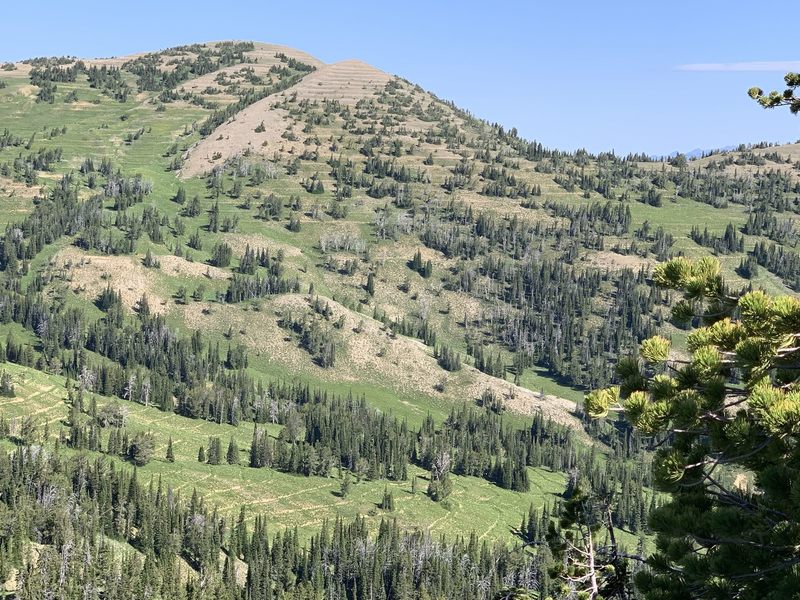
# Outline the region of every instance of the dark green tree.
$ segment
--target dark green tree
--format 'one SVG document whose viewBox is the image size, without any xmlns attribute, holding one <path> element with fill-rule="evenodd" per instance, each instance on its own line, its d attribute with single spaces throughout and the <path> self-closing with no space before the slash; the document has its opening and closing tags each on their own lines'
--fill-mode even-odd
<svg viewBox="0 0 800 600">
<path fill-rule="evenodd" d="M 226 454 L 226 460 L 229 465 L 239 464 L 240 460 L 239 449 L 237 444 L 233 437 L 231 437 L 229 443 Z"/>
<path fill-rule="evenodd" d="M 171 435 L 168 440 L 168 444 L 165 457 L 167 462 L 173 463 L 175 462 L 175 458 L 173 446 L 173 441 Z"/>
<path fill-rule="evenodd" d="M 343 498 L 347 498 L 351 489 L 352 485 L 352 480 L 348 471 L 343 477 L 340 484 L 340 496 Z"/>
<path fill-rule="evenodd" d="M 155 447 L 155 439 L 153 433 L 137 432 L 129 444 L 127 454 L 128 458 L 137 466 L 144 466 L 150 461 L 153 455 Z"/>
<path fill-rule="evenodd" d="M 388 511 L 395 511 L 395 502 L 393 494 L 385 487 L 380 505 L 380 509 Z"/>
</svg>

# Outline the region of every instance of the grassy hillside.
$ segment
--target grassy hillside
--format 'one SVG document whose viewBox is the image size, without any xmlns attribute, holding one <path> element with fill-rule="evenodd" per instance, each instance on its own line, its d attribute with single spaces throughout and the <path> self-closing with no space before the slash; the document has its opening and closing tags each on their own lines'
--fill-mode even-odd
<svg viewBox="0 0 800 600">
<path fill-rule="evenodd" d="M 340 480 L 334 472 L 328 477 L 308 477 L 283 473 L 270 469 L 247 468 L 247 454 L 252 436 L 252 424 L 244 423 L 236 427 L 191 419 L 126 401 L 127 429 L 133 431 L 152 431 L 156 436 L 155 459 L 137 470 L 141 481 L 159 480 L 187 498 L 195 489 L 233 523 L 244 505 L 250 518 L 263 513 L 274 528 L 297 527 L 304 538 L 317 530 L 324 520 L 338 515 L 348 520 L 358 515 L 366 516 L 374 526 L 387 515 L 395 517 L 404 528 L 418 528 L 438 534 L 469 536 L 472 532 L 491 540 L 510 540 L 531 503 L 538 508 L 556 503 L 565 486 L 565 475 L 544 469 L 530 469 L 532 484 L 530 493 L 522 494 L 502 489 L 476 477 L 454 477 L 454 490 L 448 504 L 435 503 L 425 493 L 429 472 L 413 467 L 406 482 L 371 481 L 355 482 L 346 499 L 340 496 Z M 47 426 L 52 441 L 70 417 L 64 378 L 10 364 L 3 367 L 14 379 L 17 397 L 2 401 L 2 414 L 12 431 L 18 430 L 24 417 L 34 415 L 43 434 Z M 210 465 L 197 462 L 198 448 L 206 445 L 211 436 L 221 437 L 226 445 L 232 436 L 241 449 L 241 465 Z M 391 514 L 379 509 L 378 505 L 386 487 L 394 493 L 397 508 Z M 166 446 L 171 437 L 174 443 L 175 463 L 165 461 Z M 99 410 L 113 399 L 98 396 L 97 401 Z M 270 427 L 270 434 L 276 436 L 281 427 Z M 412 489 L 413 477 L 418 477 L 416 494 Z"/>
<path fill-rule="evenodd" d="M 111 59 L 36 59 L 0 69 L 0 217 L 7 226 L 1 250 L 0 342 L 17 395 L 0 399 L 0 412 L 16 432 L 31 415 L 50 446 L 58 435 L 69 453 L 90 452 L 73 438 L 98 428 L 86 405 L 120 403 L 127 412 L 126 435 L 153 433 L 154 457 L 136 471 L 139 478 L 160 480 L 186 497 L 194 488 L 232 520 L 243 506 L 279 529 L 296 527 L 305 540 L 329 517 L 364 515 L 373 526 L 387 513 L 379 507 L 385 490 L 392 492 L 401 529 L 509 542 L 528 507 L 556 506 L 567 483 L 581 477 L 614 490 L 622 540 L 633 546 L 644 525 L 652 496 L 645 444 L 618 423 L 586 424 L 580 407 L 584 391 L 614 382 L 614 364 L 657 330 L 672 336 L 680 352 L 686 332 L 669 314 L 675 298 L 650 286 L 649 269 L 670 256 L 718 254 L 731 289 L 752 285 L 773 292 L 800 289 L 800 261 L 795 250 L 799 184 L 796 146 L 743 148 L 693 161 L 653 162 L 645 156 L 559 152 L 474 116 L 405 80 L 355 60 L 328 65 L 300 51 L 264 44 L 217 42 Z M 302 441 L 306 419 L 320 404 L 364 397 L 367 417 L 414 441 L 403 457 L 408 477 L 361 473 L 346 498 L 338 492 L 356 466 L 339 464 L 306 477 L 280 468 L 245 467 L 256 421 L 274 445 L 330 450 L 337 442 Z M 425 432 L 436 439 L 435 458 L 459 461 L 486 427 L 490 455 L 477 476 L 452 474 L 452 493 L 442 502 L 425 493 L 434 474 Z M 197 455 L 212 437 L 237 440 L 242 464 L 206 465 Z M 80 411 L 67 400 L 66 384 L 77 380 L 88 397 Z M 467 426 L 454 416 L 464 406 L 478 414 Z M 387 451 L 383 440 L 362 440 L 374 454 Z M 168 440 L 173 439 L 174 463 L 164 459 Z M 119 453 L 108 452 L 114 462 L 132 469 Z M 112 435 L 103 425 L 101 448 Z"/>
</svg>

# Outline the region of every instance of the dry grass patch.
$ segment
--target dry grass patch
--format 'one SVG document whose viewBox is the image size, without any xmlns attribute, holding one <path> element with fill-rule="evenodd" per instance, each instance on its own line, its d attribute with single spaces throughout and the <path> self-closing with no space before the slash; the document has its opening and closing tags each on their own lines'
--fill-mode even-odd
<svg viewBox="0 0 800 600">
<path fill-rule="evenodd" d="M 45 195 L 43 189 L 39 186 L 29 186 L 21 182 L 14 181 L 8 178 L 0 177 L 0 199 L 7 198 L 18 198 L 31 199 L 38 195 Z M 22 212 L 27 212 L 30 207 L 26 204 L 25 206 L 13 207 L 8 206 L 4 207 L 4 211 Z"/>
<path fill-rule="evenodd" d="M 178 257 L 173 255 L 166 255 L 158 257 L 163 272 L 170 275 L 184 276 L 189 277 L 203 277 L 214 280 L 228 279 L 230 274 L 223 269 L 198 262 L 191 262 L 182 257 Z"/>
<path fill-rule="evenodd" d="M 525 415 L 533 415 L 541 412 L 545 417 L 550 418 L 554 421 L 571 427 L 581 433 L 582 427 L 580 422 L 572 413 L 575 408 L 575 402 L 555 396 L 540 394 L 514 384 L 485 374 L 471 367 L 466 367 L 470 375 L 474 376 L 474 380 L 463 389 L 467 399 L 479 398 L 485 390 L 490 390 L 498 397 L 503 399 L 504 405 L 510 411 Z"/>
<path fill-rule="evenodd" d="M 282 137 L 293 122 L 287 111 L 275 107 L 275 97 L 271 96 L 254 103 L 240 112 L 190 149 L 180 174 L 184 178 L 201 175 L 227 160 L 248 151 L 270 157 L 277 153 L 297 153 L 304 149 L 301 141 L 292 142 Z M 303 77 L 298 83 L 284 91 L 281 96 L 287 98 L 295 94 L 298 99 L 320 100 L 325 99 L 334 99 L 346 104 L 354 105 L 361 99 L 373 96 L 392 80 L 392 76 L 361 61 L 345 61 L 331 65 L 323 65 L 315 60 L 316 70 Z M 275 52 L 281 51 L 291 56 L 286 50 L 280 47 L 264 45 L 260 51 L 273 61 Z M 213 84 L 213 77 L 210 81 L 197 79 L 191 85 L 205 87 Z M 263 127 L 263 131 L 254 131 Z"/>
<path fill-rule="evenodd" d="M 637 270 L 641 268 L 649 269 L 654 265 L 652 261 L 637 255 L 626 255 L 620 254 L 610 251 L 597 251 L 584 256 L 583 261 L 593 266 L 601 269 L 620 270 L 628 269 Z"/>
<path fill-rule="evenodd" d="M 326 99 L 335 100 L 345 104 L 354 105 L 360 100 L 371 97 L 385 88 L 386 84 L 392 80 L 393 76 L 359 60 L 346 60 L 319 68 L 305 77 L 294 86 L 282 93 L 287 97 L 297 93 L 297 99 L 320 100 Z"/>
<path fill-rule="evenodd" d="M 299 374 L 305 370 L 319 369 L 305 350 L 299 347 L 297 342 L 290 333 L 278 326 L 276 311 L 283 306 L 292 306 L 300 310 L 307 309 L 307 304 L 301 296 L 287 295 L 261 304 L 261 310 L 245 310 L 245 305 L 232 305 L 212 303 L 193 303 L 180 307 L 185 323 L 189 328 L 220 333 L 226 333 L 229 329 L 233 331 L 236 339 L 255 352 L 256 356 L 263 357 L 286 367 L 292 372 Z"/>
<path fill-rule="evenodd" d="M 214 166 L 222 165 L 225 161 L 248 151 L 265 156 L 273 156 L 276 151 L 302 151 L 302 142 L 291 142 L 281 137 L 292 123 L 286 110 L 273 108 L 274 98 L 268 97 L 255 103 L 236 114 L 235 118 L 221 125 L 208 136 L 190 148 L 180 173 L 181 177 L 186 178 L 200 175 L 211 170 Z M 255 131 L 263 123 L 264 131 L 260 132 Z"/>
<path fill-rule="evenodd" d="M 73 290 L 89 300 L 92 301 L 109 285 L 121 294 L 123 304 L 132 311 L 143 295 L 148 298 L 151 311 L 160 314 L 167 311 L 167 301 L 153 293 L 154 273 L 143 266 L 138 258 L 127 256 L 102 256 L 92 255 L 72 246 L 58 252 L 52 261 L 56 268 L 64 268 L 68 274 Z"/>
<path fill-rule="evenodd" d="M 317 58 L 303 51 L 283 45 L 258 42 L 254 42 L 254 50 L 244 53 L 247 57 L 256 59 L 259 63 L 276 64 L 280 61 L 274 56 L 279 53 L 285 54 L 287 57 L 295 59 L 318 68 L 326 64 Z"/>
<path fill-rule="evenodd" d="M 403 395 L 422 395 L 438 397 L 454 402 L 475 401 L 488 389 L 503 399 L 508 409 L 519 414 L 531 415 L 540 412 L 558 422 L 580 429 L 580 423 L 571 414 L 575 402 L 553 396 L 544 396 L 500 379 L 494 378 L 468 366 L 453 374 L 442 369 L 433 357 L 432 350 L 418 340 L 394 334 L 381 323 L 365 315 L 350 310 L 333 300 L 321 298 L 332 310 L 331 324 L 341 318 L 343 322 L 336 357 L 336 368 L 326 372 L 326 376 L 340 382 L 357 382 L 373 384 Z M 285 294 L 262 303 L 260 310 L 243 310 L 242 305 L 236 306 L 202 303 L 193 303 L 181 308 L 188 327 L 223 333 L 231 329 L 237 339 L 259 355 L 277 363 L 297 374 L 310 371 L 324 372 L 300 346 L 294 336 L 277 325 L 277 315 L 287 309 L 300 313 L 311 311 L 309 297 L 299 294 Z"/>
</svg>

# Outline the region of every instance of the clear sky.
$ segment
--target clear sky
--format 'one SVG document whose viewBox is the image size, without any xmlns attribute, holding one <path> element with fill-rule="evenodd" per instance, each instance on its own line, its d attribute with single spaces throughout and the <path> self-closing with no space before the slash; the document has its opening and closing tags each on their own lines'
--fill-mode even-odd
<svg viewBox="0 0 800 600">
<path fill-rule="evenodd" d="M 794 141 L 800 138 L 800 117 L 793 117 L 786 111 L 763 111 L 745 93 L 754 84 L 769 90 L 780 87 L 785 70 L 800 70 L 800 51 L 795 28 L 800 19 L 800 2 L 780 0 L 765 2 L 730 0 L 613 1 L 492 1 L 428 2 L 342 1 L 338 2 L 201 0 L 190 2 L 172 0 L 36 1 L 3 1 L 0 59 L 13 60 L 42 55 L 111 56 L 200 41 L 242 39 L 285 44 L 303 50 L 327 62 L 355 57 L 415 82 L 483 118 L 518 128 L 521 134 L 556 148 L 647 152 L 657 154 L 759 141 Z"/>
</svg>

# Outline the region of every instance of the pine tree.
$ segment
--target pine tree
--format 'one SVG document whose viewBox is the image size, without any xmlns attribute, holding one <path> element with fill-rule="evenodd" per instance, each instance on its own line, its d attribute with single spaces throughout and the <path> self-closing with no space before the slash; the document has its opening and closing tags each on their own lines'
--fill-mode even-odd
<svg viewBox="0 0 800 600">
<path fill-rule="evenodd" d="M 143 260 L 143 266 L 150 268 L 160 268 L 160 263 L 153 255 L 149 247 Z"/>
<path fill-rule="evenodd" d="M 395 511 L 395 503 L 393 494 L 388 490 L 388 487 L 385 487 L 380 505 L 380 509 L 388 511 Z"/>
<path fill-rule="evenodd" d="M 707 257 L 693 262 L 682 257 L 657 265 L 652 276 L 656 285 L 683 292 L 684 298 L 673 308 L 673 319 L 687 321 L 699 318 L 703 326 L 688 334 L 689 361 L 674 356 L 669 339 L 657 336 L 645 340 L 640 347 L 640 358 L 623 359 L 617 366 L 620 385 L 594 392 L 586 397 L 586 410 L 595 417 L 604 417 L 612 410 L 621 412 L 640 432 L 668 442 L 656 452 L 653 469 L 656 484 L 671 495 L 670 501 L 654 510 L 649 521 L 657 535 L 657 552 L 650 562 L 650 570 L 637 573 L 637 585 L 647 596 L 663 598 L 696 597 L 789 597 L 797 591 L 796 548 L 800 542 L 800 511 L 792 498 L 800 480 L 800 448 L 797 424 L 800 419 L 800 394 L 797 390 L 800 362 L 800 299 L 790 296 L 770 297 L 761 290 L 731 295 L 721 277 L 719 261 Z M 723 471 L 753 473 L 753 490 L 741 489 Z"/>
<path fill-rule="evenodd" d="M 226 456 L 226 460 L 229 465 L 239 464 L 240 460 L 239 449 L 233 437 L 231 437 L 229 443 L 227 450 Z"/>
<path fill-rule="evenodd" d="M 215 436 L 209 437 L 208 449 L 206 456 L 206 462 L 211 465 L 217 465 L 221 464 L 222 457 L 220 437 Z"/>
<path fill-rule="evenodd" d="M 800 113 L 800 96 L 796 96 L 797 90 L 800 86 L 800 74 L 790 72 L 785 75 L 784 79 L 786 86 L 783 92 L 776 91 L 772 91 L 768 94 L 764 94 L 763 90 L 757 87 L 750 88 L 748 91 L 749 96 L 755 100 L 764 108 L 772 108 L 780 106 L 789 106 L 790 111 L 793 115 Z"/>
<path fill-rule="evenodd" d="M 349 472 L 344 475 L 341 481 L 340 488 L 340 496 L 345 499 L 349 494 L 352 485 L 352 481 Z"/>
<path fill-rule="evenodd" d="M 173 441 L 170 435 L 166 452 L 166 461 L 171 463 L 175 463 L 175 457 L 173 447 Z"/>
<path fill-rule="evenodd" d="M 149 462 L 153 455 L 155 444 L 155 439 L 152 433 L 137 432 L 128 447 L 127 454 L 129 459 L 137 466 L 144 466 Z"/>
</svg>

